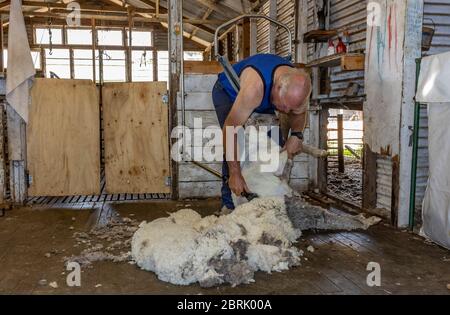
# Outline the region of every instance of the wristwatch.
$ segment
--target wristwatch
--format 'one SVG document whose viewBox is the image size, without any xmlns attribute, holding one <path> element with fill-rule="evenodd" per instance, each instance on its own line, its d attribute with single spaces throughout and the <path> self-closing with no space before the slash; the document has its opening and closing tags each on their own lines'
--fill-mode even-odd
<svg viewBox="0 0 450 315">
<path fill-rule="evenodd" d="M 304 137 L 303 132 L 299 131 L 297 132 L 291 132 L 291 136 L 294 136 L 298 138 L 303 141 L 304 139 Z"/>
</svg>

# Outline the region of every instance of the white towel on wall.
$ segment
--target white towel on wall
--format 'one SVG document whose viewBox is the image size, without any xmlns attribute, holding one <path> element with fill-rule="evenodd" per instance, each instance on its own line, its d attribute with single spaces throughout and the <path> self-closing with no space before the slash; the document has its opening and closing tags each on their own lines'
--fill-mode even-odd
<svg viewBox="0 0 450 315">
<path fill-rule="evenodd" d="M 23 118 L 26 123 L 28 121 L 29 93 L 35 73 L 36 73 L 32 58 L 26 30 L 24 18 L 22 12 L 22 0 L 12 0 L 10 7 L 8 43 L 8 56 L 6 88 L 6 98 L 10 106 Z"/>
</svg>

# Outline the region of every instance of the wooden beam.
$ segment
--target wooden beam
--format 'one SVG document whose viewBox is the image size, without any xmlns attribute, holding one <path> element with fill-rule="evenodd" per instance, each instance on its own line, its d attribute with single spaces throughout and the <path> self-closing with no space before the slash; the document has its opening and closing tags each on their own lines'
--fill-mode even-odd
<svg viewBox="0 0 450 315">
<path fill-rule="evenodd" d="M 251 27 L 250 23 L 250 19 L 246 18 L 243 23 L 242 30 L 242 57 L 245 58 L 249 57 L 251 54 L 251 30 L 250 32 Z"/>
<path fill-rule="evenodd" d="M 80 11 L 93 11 L 100 12 L 104 13 L 127 12 L 127 8 L 109 4 L 105 6 L 102 4 L 98 5 L 84 4 L 80 4 Z M 45 9 L 54 9 L 67 10 L 67 3 L 59 3 L 53 2 L 53 3 L 33 1 L 23 1 L 21 6 L 28 7 L 35 7 Z M 152 9 L 142 9 L 138 8 L 133 11 L 139 13 L 143 13 L 154 14 L 156 10 Z"/>
<path fill-rule="evenodd" d="M 231 19 L 232 18 L 242 14 L 241 12 L 238 12 L 226 6 L 225 6 L 222 1 L 222 4 L 217 3 L 217 1 L 205 0 L 197 0 L 197 2 L 204 6 L 217 12 Z"/>
<path fill-rule="evenodd" d="M 185 74 L 218 74 L 224 71 L 222 67 L 218 61 L 184 61 L 184 68 Z M 295 64 L 293 65 L 297 68 L 302 68 L 305 66 L 302 64 Z"/>
<path fill-rule="evenodd" d="M 169 105 L 169 115 L 170 119 L 169 124 L 169 132 L 171 132 L 178 124 L 177 96 L 181 89 L 181 84 L 183 79 L 181 75 L 183 71 L 183 51 L 182 38 L 183 34 L 181 30 L 182 28 L 182 2 L 178 0 L 169 0 L 168 4 L 169 8 L 169 23 L 168 27 L 169 43 Z M 178 163 L 171 159 L 172 195 L 172 199 L 176 200 L 179 198 L 178 173 Z M 178 139 L 171 138 L 170 149 L 176 144 L 177 140 Z"/>
<path fill-rule="evenodd" d="M 211 28 L 205 25 L 197 24 L 196 26 L 200 29 L 211 34 L 214 34 L 215 30 L 214 28 Z M 167 14 L 167 8 L 162 5 L 164 4 L 160 1 L 159 9 L 160 11 L 160 15 L 163 14 Z M 143 2 L 149 5 L 151 4 L 154 6 L 156 6 L 156 0 L 147 0 L 145 1 L 141 0 L 141 2 Z M 196 16 L 188 14 L 185 13 L 183 16 L 184 19 L 187 19 L 196 18 Z M 190 23 L 185 22 L 185 23 L 190 24 Z"/>
<path fill-rule="evenodd" d="M 206 19 L 210 16 L 213 11 L 213 10 L 209 8 L 209 10 L 208 8 L 202 17 L 202 19 Z M 196 35 L 197 31 L 198 31 L 198 27 L 194 27 L 196 28 L 192 31 L 191 36 L 191 37 Z"/>
<path fill-rule="evenodd" d="M 184 68 L 185 74 L 217 74 L 222 72 L 223 70 L 222 66 L 220 65 L 218 61 L 185 61 L 184 64 Z"/>
<path fill-rule="evenodd" d="M 2 9 L 10 5 L 11 1 L 10 0 L 0 3 L 0 9 Z"/>
<path fill-rule="evenodd" d="M 94 18 L 98 20 L 128 21 L 128 16 L 125 14 L 120 15 L 118 14 L 110 15 L 98 14 L 83 14 L 82 19 L 89 19 Z M 66 13 L 60 13 L 40 12 L 35 12 L 23 12 L 24 16 L 29 17 L 44 17 L 64 19 L 67 17 Z M 215 20 L 193 19 L 184 19 L 183 22 L 194 25 L 203 25 L 207 24 L 212 25 L 219 25 L 225 22 L 222 20 Z M 158 18 L 150 16 L 146 17 L 138 16 L 133 17 L 134 21 L 139 22 L 158 22 L 158 23 L 167 21 L 167 15 L 160 15 L 160 17 Z M 0 14 L 9 15 L 9 11 L 5 10 L 0 10 Z"/>
</svg>

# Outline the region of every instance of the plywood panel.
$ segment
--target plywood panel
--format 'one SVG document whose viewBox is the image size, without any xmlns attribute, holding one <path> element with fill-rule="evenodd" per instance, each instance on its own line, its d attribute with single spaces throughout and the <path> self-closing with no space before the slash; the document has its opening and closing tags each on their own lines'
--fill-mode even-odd
<svg viewBox="0 0 450 315">
<path fill-rule="evenodd" d="M 166 82 L 150 82 L 148 83 L 117 83 L 105 84 L 103 91 L 103 99 L 105 146 L 105 160 L 106 192 L 111 193 L 170 193 L 170 187 L 166 185 L 166 179 L 170 174 L 169 146 L 168 133 L 168 106 L 164 104 L 162 99 L 167 89 Z"/>
<path fill-rule="evenodd" d="M 27 162 L 28 170 L 32 180 L 28 192 L 29 196 L 95 195 L 100 193 L 100 140 L 99 105 L 98 96 L 95 85 L 89 80 L 35 79 L 31 93 L 31 102 L 29 118 L 27 129 Z"/>
</svg>

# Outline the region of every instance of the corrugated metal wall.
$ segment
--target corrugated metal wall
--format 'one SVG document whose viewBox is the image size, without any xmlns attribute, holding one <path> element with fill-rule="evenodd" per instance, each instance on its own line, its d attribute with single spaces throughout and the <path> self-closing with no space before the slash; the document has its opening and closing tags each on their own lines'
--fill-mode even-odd
<svg viewBox="0 0 450 315">
<path fill-rule="evenodd" d="M 425 54 L 430 55 L 450 51 L 450 0 L 424 0 L 424 25 L 430 27 L 435 26 L 435 34 L 433 38 L 432 44 L 432 48 Z"/>
<path fill-rule="evenodd" d="M 260 53 L 267 53 L 269 50 L 269 23 L 267 20 L 259 19 L 257 21 L 257 52 Z M 270 1 L 266 1 L 266 2 L 261 9 L 260 14 L 263 14 L 267 16 L 269 15 Z"/>
<path fill-rule="evenodd" d="M 277 0 L 277 20 L 281 22 L 286 24 L 290 29 L 294 38 L 295 34 L 295 0 Z M 275 47 L 277 55 L 286 57 L 289 53 L 293 55 L 294 51 L 289 52 L 288 46 L 289 40 L 287 32 L 281 28 L 277 28 L 276 42 Z M 292 48 L 294 50 L 294 44 Z"/>
<path fill-rule="evenodd" d="M 387 210 L 391 210 L 392 190 L 392 161 L 391 157 L 387 156 L 379 156 L 377 159 L 377 180 L 376 178 L 377 188 L 376 190 L 377 194 L 377 208 L 382 208 Z"/>
<path fill-rule="evenodd" d="M 347 30 L 350 35 L 350 40 L 348 50 L 350 52 L 364 51 L 366 46 L 366 40 L 367 0 L 331 0 L 330 13 L 330 28 L 332 29 Z M 357 71 L 343 72 L 340 67 L 331 68 L 331 74 L 330 78 L 331 84 L 331 90 L 330 97 L 335 97 L 343 95 L 350 82 L 358 83 L 361 87 L 359 94 L 364 94 L 364 71 Z"/>
<path fill-rule="evenodd" d="M 435 28 L 435 33 L 430 50 L 422 54 L 425 55 L 432 55 L 450 51 L 450 0 L 424 0 L 424 26 Z M 420 113 L 420 121 L 419 140 L 417 173 L 416 196 L 416 219 L 419 224 L 421 221 L 421 209 L 427 183 L 429 171 L 428 132 L 428 118 L 427 107 L 426 105 L 422 105 Z"/>
<path fill-rule="evenodd" d="M 418 155 L 418 159 L 416 179 L 416 211 L 418 214 L 416 217 L 417 222 L 421 222 L 421 212 L 422 202 L 424 197 L 428 179 L 429 171 L 429 162 L 428 139 L 428 118 L 427 105 L 422 105 L 420 112 L 420 119 Z"/>
<path fill-rule="evenodd" d="M 330 29 L 337 29 L 341 31 L 348 31 L 350 36 L 349 43 L 348 52 L 364 52 L 366 44 L 366 20 L 367 0 L 330 0 Z M 329 96 L 330 98 L 343 96 L 345 90 L 351 82 L 357 82 L 361 87 L 358 94 L 364 94 L 364 71 L 355 71 L 345 72 L 341 71 L 340 67 L 331 68 L 330 82 L 331 88 Z M 308 44 L 308 62 L 323 56 L 326 54 L 327 44 Z M 318 28 L 314 24 L 314 12 L 315 0 L 310 0 L 308 3 L 308 31 Z"/>
<path fill-rule="evenodd" d="M 277 20 L 288 25 L 294 37 L 295 33 L 295 0 L 277 0 Z M 257 53 L 269 53 L 269 22 L 265 20 L 257 20 Z M 283 29 L 278 27 L 276 32 L 275 49 L 276 54 L 284 57 L 288 55 L 288 33 Z M 260 13 L 269 16 L 270 6 L 270 1 L 266 1 L 261 9 Z M 294 51 L 290 52 L 294 54 Z"/>
</svg>

